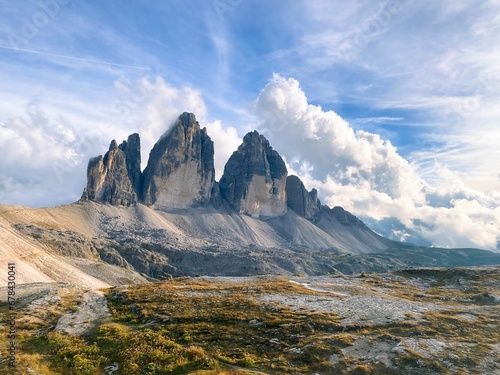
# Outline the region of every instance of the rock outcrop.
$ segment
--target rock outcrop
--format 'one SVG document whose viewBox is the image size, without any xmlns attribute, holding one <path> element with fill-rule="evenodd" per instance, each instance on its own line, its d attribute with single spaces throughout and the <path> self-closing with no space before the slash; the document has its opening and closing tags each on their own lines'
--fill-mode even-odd
<svg viewBox="0 0 500 375">
<path fill-rule="evenodd" d="M 207 133 L 206 128 L 201 129 L 194 115 L 190 113 L 183 113 L 171 129 L 164 134 L 154 146 L 150 153 L 147 166 L 143 173 L 142 192 L 141 196 L 144 204 L 160 210 L 182 209 L 192 207 L 210 205 L 211 196 L 214 186 L 214 148 L 213 143 Z"/>
<path fill-rule="evenodd" d="M 123 141 L 119 148 L 125 152 L 125 156 L 128 175 L 131 181 L 134 192 L 136 192 L 138 196 L 140 195 L 142 172 L 141 174 L 141 156 L 140 139 L 139 134 L 135 133 L 128 137 L 127 141 Z"/>
<path fill-rule="evenodd" d="M 339 223 L 340 223 L 344 226 L 349 226 L 366 227 L 364 223 L 358 218 L 349 212 L 345 210 L 339 206 L 335 206 L 334 208 L 330 208 L 327 206 L 323 206 L 321 210 L 329 215 L 335 217 Z"/>
<path fill-rule="evenodd" d="M 220 182 L 215 182 L 214 155 L 214 145 L 207 133 L 206 127 L 202 129 L 193 114 L 184 112 L 173 126 L 156 143 L 150 153 L 147 166 L 141 174 L 140 138 L 138 134 L 133 134 L 119 145 L 113 140 L 106 155 L 90 159 L 87 172 L 87 185 L 81 200 L 90 200 L 112 204 L 130 206 L 140 202 L 153 208 L 166 211 L 211 205 L 215 208 L 225 207 L 233 209 L 236 213 L 249 215 L 256 218 L 265 219 L 277 218 L 287 213 L 287 206 L 302 217 L 316 224 L 321 219 L 337 221 L 344 226 L 364 226 L 361 221 L 340 207 L 321 206 L 315 188 L 308 192 L 300 179 L 296 176 L 287 176 L 287 170 L 283 159 L 270 145 L 267 139 L 256 131 L 246 134 L 242 143 L 229 159 Z"/>
<path fill-rule="evenodd" d="M 287 209 L 286 202 L 286 186 L 287 170 L 284 162 L 281 157 L 270 145 L 265 137 L 254 131 L 245 135 L 243 142 L 230 158 L 224 169 L 224 173 L 219 183 L 221 195 L 236 212 L 260 218 L 271 218 L 284 215 Z"/>
<path fill-rule="evenodd" d="M 296 176 L 292 175 L 287 177 L 286 186 L 287 206 L 301 216 L 309 220 L 313 220 L 314 216 L 321 210 L 321 203 L 317 196 L 317 189 L 312 189 L 309 193 L 306 189 L 302 181 Z"/>
<path fill-rule="evenodd" d="M 105 203 L 109 203 L 113 205 L 123 205 L 128 206 L 136 204 L 138 200 L 141 176 L 140 165 L 140 139 L 138 134 L 132 134 L 119 147 L 114 139 L 111 143 L 108 151 L 104 156 L 100 156 L 90 159 L 87 170 L 87 186 L 83 193 L 82 200 L 92 200 Z"/>
<path fill-rule="evenodd" d="M 222 206 L 224 203 L 224 201 L 221 195 L 219 183 L 218 182 L 214 182 L 214 184 L 211 195 L 211 203 L 214 208 L 218 208 Z"/>
<path fill-rule="evenodd" d="M 363 221 L 340 206 L 336 206 L 332 208 L 326 205 L 322 205 L 318 214 L 315 215 L 314 219 L 314 223 L 323 229 L 324 229 L 320 222 L 321 221 L 333 221 L 339 223 L 343 227 L 356 227 L 362 229 L 368 229 Z"/>
</svg>

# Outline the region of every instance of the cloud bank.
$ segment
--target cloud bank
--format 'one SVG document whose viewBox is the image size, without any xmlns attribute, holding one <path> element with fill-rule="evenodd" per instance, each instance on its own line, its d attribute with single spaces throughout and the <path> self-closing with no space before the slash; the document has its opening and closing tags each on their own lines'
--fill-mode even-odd
<svg viewBox="0 0 500 375">
<path fill-rule="evenodd" d="M 220 178 L 225 164 L 232 152 L 236 150 L 241 141 L 236 128 L 229 126 L 224 126 L 220 120 L 210 120 L 207 111 L 205 102 L 200 91 L 188 86 L 177 88 L 170 84 L 160 77 L 152 78 L 142 78 L 136 84 L 122 79 L 115 82 L 115 86 L 118 93 L 116 104 L 116 109 L 121 119 L 131 129 L 136 128 L 141 137 L 142 169 L 146 166 L 150 151 L 155 143 L 171 126 L 182 112 L 191 112 L 195 114 L 202 128 L 206 127 L 209 135 L 214 142 L 215 150 L 215 158 L 216 178 Z"/>
<path fill-rule="evenodd" d="M 419 168 L 402 157 L 392 143 L 376 134 L 361 130 L 354 130 L 350 124 L 333 111 L 326 111 L 317 105 L 310 104 L 297 80 L 275 75 L 259 94 L 250 112 L 255 114 L 258 129 L 267 136 L 275 149 L 286 158 L 290 172 L 300 176 L 308 188 L 317 187 L 324 203 L 331 206 L 340 205 L 361 217 L 375 230 L 385 236 L 400 240 L 449 247 L 479 247 L 493 250 L 499 249 L 500 231 L 500 192 L 481 192 L 468 187 L 457 173 L 435 160 L 427 166 L 438 179 L 430 181 L 423 178 Z M 75 125 L 75 117 L 45 111 L 43 103 L 32 100 L 22 115 L 8 119 L 0 125 L 0 147 L 3 152 L 0 168 L 0 203 L 46 206 L 69 203 L 79 198 L 85 184 L 85 172 L 89 157 L 105 153 L 112 137 L 119 142 L 132 132 L 139 132 L 142 139 L 143 168 L 153 144 L 172 124 L 177 116 L 185 110 L 195 113 L 201 125 L 206 127 L 215 144 L 215 162 L 217 178 L 221 175 L 226 161 L 241 142 L 241 129 L 225 125 L 222 121 L 210 119 L 202 93 L 191 87 L 175 87 L 159 77 L 145 77 L 133 83 L 124 79 L 116 79 L 113 111 L 92 127 Z"/>
<path fill-rule="evenodd" d="M 86 183 L 86 169 L 89 158 L 104 154 L 113 138 L 120 142 L 133 132 L 138 132 L 141 137 L 142 168 L 145 168 L 151 149 L 160 136 L 168 130 L 183 111 L 194 112 L 202 127 L 206 127 L 215 145 L 215 157 L 216 177 L 220 178 L 225 164 L 232 153 L 242 141 L 234 127 L 224 125 L 218 120 L 211 121 L 208 117 L 205 103 L 200 92 L 188 86 L 178 88 L 171 85 L 161 78 L 144 77 L 136 82 L 130 82 L 123 78 L 116 80 L 114 87 L 114 103 L 109 104 L 111 109 L 99 120 L 94 121 L 88 126 L 88 122 L 71 113 L 64 115 L 59 112 L 46 110 L 47 104 L 37 100 L 30 101 L 22 115 L 11 118 L 0 124 L 0 148 L 2 152 L 2 161 L 0 165 L 0 203 L 4 203 L 36 207 L 57 205 L 70 203 L 79 199 Z"/>
<path fill-rule="evenodd" d="M 255 112 L 260 122 L 260 130 L 267 135 L 274 146 L 287 159 L 292 173 L 298 174 L 309 189 L 315 187 L 319 189 L 324 202 L 330 205 L 340 205 L 358 215 L 379 222 L 394 217 L 405 230 L 391 226 L 378 226 L 384 235 L 397 239 L 425 239 L 435 246 L 497 248 L 497 238 L 500 233 L 500 193 L 493 191 L 485 193 L 468 188 L 452 170 L 436 162 L 434 166 L 435 173 L 442 177 L 440 186 L 432 186 L 420 176 L 416 167 L 399 155 L 396 147 L 376 134 L 360 130 L 356 131 L 334 111 L 325 111 L 319 106 L 310 104 L 298 81 L 274 75 L 273 79 L 260 93 L 255 104 Z"/>
<path fill-rule="evenodd" d="M 95 154 L 103 142 L 97 137 L 89 132 L 81 132 L 68 120 L 61 115 L 54 118 L 50 117 L 38 102 L 31 102 L 23 115 L 9 119 L 4 123 L 0 124 L 0 148 L 2 152 L 2 161 L 0 165 L 0 202 L 5 203 L 35 206 L 44 206 L 68 203 L 79 198 L 84 186 L 86 166 L 88 155 Z"/>
</svg>

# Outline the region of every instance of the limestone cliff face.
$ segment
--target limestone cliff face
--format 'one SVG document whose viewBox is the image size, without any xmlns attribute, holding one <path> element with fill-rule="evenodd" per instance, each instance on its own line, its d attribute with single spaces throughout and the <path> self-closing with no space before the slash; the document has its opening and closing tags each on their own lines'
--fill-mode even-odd
<svg viewBox="0 0 500 375">
<path fill-rule="evenodd" d="M 125 152 L 125 156 L 127 171 L 130 180 L 134 191 L 139 197 L 141 186 L 141 179 L 142 175 L 141 170 L 141 158 L 140 139 L 139 134 L 135 133 L 128 137 L 127 141 L 122 142 L 122 144 L 118 147 Z"/>
<path fill-rule="evenodd" d="M 361 221 L 340 207 L 329 208 L 320 204 L 315 188 L 308 192 L 300 179 L 296 176 L 287 176 L 287 170 L 283 159 L 270 145 L 267 139 L 256 131 L 251 132 L 245 135 L 243 142 L 231 156 L 224 169 L 224 173 L 219 183 L 214 180 L 214 146 L 205 128 L 201 129 L 194 115 L 190 113 L 182 113 L 170 130 L 159 139 L 151 151 L 146 169 L 141 174 L 140 139 L 138 134 L 133 134 L 119 145 L 113 140 L 106 155 L 90 159 L 87 172 L 87 186 L 82 196 L 82 200 L 90 200 L 117 205 L 129 206 L 142 203 L 160 210 L 172 210 L 211 205 L 216 208 L 224 207 L 231 208 L 237 213 L 263 219 L 279 217 L 285 214 L 288 207 L 301 216 L 317 224 L 320 219 L 337 221 L 344 226 L 364 226 Z"/>
<path fill-rule="evenodd" d="M 164 134 L 154 146 L 150 153 L 148 163 L 143 175 L 141 194 L 143 203 L 159 210 L 181 209 L 199 206 L 204 206 L 210 204 L 212 191 L 214 190 L 214 148 L 213 143 L 207 133 L 206 128 L 201 129 L 194 115 L 190 113 L 183 113 L 171 129 Z"/>
<path fill-rule="evenodd" d="M 111 143 L 108 151 L 104 156 L 100 156 L 90 159 L 87 170 L 87 186 L 83 193 L 82 200 L 90 200 L 117 205 L 123 205 L 128 206 L 136 204 L 138 200 L 141 177 L 140 164 L 140 139 L 138 134 L 132 134 L 119 147 L 114 139 Z"/>
<path fill-rule="evenodd" d="M 287 169 L 281 157 L 270 145 L 265 137 L 254 131 L 245 135 L 243 142 L 230 158 L 224 169 L 224 173 L 219 183 L 222 198 L 238 213 L 246 214 L 254 217 L 265 218 L 271 218 L 284 215 L 287 209 L 286 202 L 286 187 Z"/>
<path fill-rule="evenodd" d="M 321 203 L 317 196 L 317 189 L 312 189 L 309 193 L 306 189 L 302 181 L 296 176 L 292 175 L 287 177 L 286 184 L 287 205 L 299 215 L 309 220 L 313 220 L 316 214 L 320 212 L 321 208 Z"/>
</svg>

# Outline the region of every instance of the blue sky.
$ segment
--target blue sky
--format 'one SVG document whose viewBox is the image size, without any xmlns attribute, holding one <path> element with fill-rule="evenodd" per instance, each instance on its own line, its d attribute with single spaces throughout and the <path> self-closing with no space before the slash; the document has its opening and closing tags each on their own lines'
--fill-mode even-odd
<svg viewBox="0 0 500 375">
<path fill-rule="evenodd" d="M 138 130 L 143 140 L 143 165 L 153 144 L 181 111 L 193 111 L 216 143 L 216 165 L 219 176 L 228 157 L 248 130 L 259 129 L 286 159 L 291 172 L 299 174 L 308 188 L 317 187 L 324 203 L 343 205 L 386 236 L 440 246 L 475 246 L 497 250 L 500 235 L 500 125 L 500 1 L 462 1 L 356 0 L 349 2 L 325 0 L 194 0 L 138 1 L 45 0 L 29 1 L 0 0 L 0 152 L 0 202 L 38 207 L 69 203 L 78 199 L 84 186 L 87 158 L 105 152 L 112 137 L 120 141 Z"/>
</svg>

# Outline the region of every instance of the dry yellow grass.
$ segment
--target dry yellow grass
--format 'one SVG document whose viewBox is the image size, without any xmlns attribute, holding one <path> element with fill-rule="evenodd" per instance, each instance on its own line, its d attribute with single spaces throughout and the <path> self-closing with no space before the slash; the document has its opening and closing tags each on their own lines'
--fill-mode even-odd
<svg viewBox="0 0 500 375">
<path fill-rule="evenodd" d="M 358 283 L 370 289 L 366 293 L 385 293 L 391 297 L 410 300 L 419 299 L 435 303 L 441 309 L 425 311 L 417 318 L 408 313 L 406 319 L 386 324 L 344 327 L 335 313 L 303 311 L 294 311 L 283 305 L 258 302 L 261 295 L 300 295 L 306 298 L 326 298 L 327 294 L 311 290 L 280 277 L 260 277 L 241 281 L 206 278 L 180 278 L 167 281 L 120 288 L 111 288 L 106 291 L 113 318 L 81 339 L 41 329 L 53 324 L 58 316 L 79 302 L 75 293 L 65 293 L 57 304 L 19 324 L 20 343 L 19 364 L 44 375 L 75 374 L 103 375 L 105 364 L 120 363 L 122 375 L 196 374 L 200 375 L 275 374 L 399 374 L 428 373 L 451 374 L 478 374 L 486 368 L 494 369 L 494 349 L 500 340 L 500 308 L 483 295 L 493 293 L 500 280 L 498 272 L 467 272 L 459 270 L 444 277 L 458 276 L 448 282 L 438 273 L 418 275 L 426 280 L 428 294 L 423 293 L 421 284 L 409 282 L 416 274 L 398 274 L 383 278 L 379 275 L 365 275 Z M 387 355 L 393 366 L 376 360 L 377 351 L 385 345 L 389 348 Z M 0 305 L 0 314 L 7 314 L 6 305 Z M 355 355 L 357 348 L 366 354 Z M 447 298 L 455 294 L 455 301 Z"/>
</svg>

